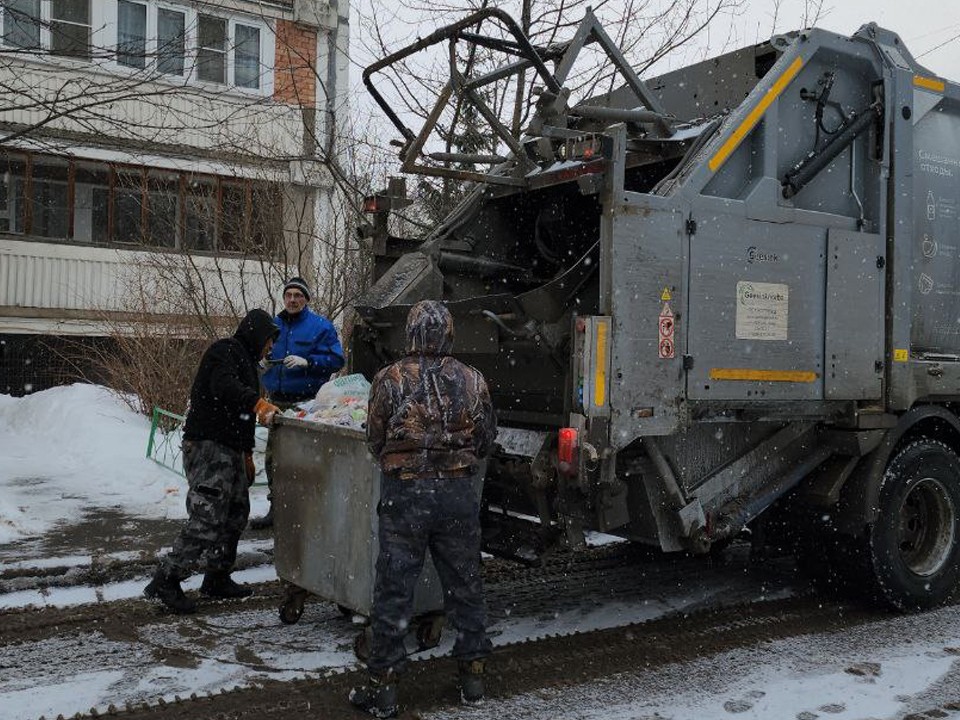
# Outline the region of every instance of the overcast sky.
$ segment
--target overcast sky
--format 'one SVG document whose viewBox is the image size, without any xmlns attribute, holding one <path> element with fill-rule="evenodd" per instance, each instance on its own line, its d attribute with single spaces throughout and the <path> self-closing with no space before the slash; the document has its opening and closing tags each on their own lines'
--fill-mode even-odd
<svg viewBox="0 0 960 720">
<path fill-rule="evenodd" d="M 913 56 L 931 72 L 947 79 L 960 82 L 960 0 L 823 0 L 817 26 L 846 35 L 852 34 L 863 24 L 872 22 L 898 33 Z M 351 46 L 353 102 L 359 116 L 373 118 L 376 125 L 383 124 L 383 132 L 378 132 L 381 142 L 398 135 L 361 84 L 362 69 L 379 58 L 368 54 L 363 44 L 370 45 L 370 18 L 375 17 L 392 53 L 452 21 L 451 16 L 440 17 L 436 6 L 451 7 L 460 0 L 402 0 L 420 5 L 420 10 L 403 9 L 382 0 L 351 0 Z M 774 34 L 802 28 L 812 0 L 743 0 L 741 11 L 732 16 L 718 17 L 693 44 L 672 53 L 642 74 L 649 77 L 710 57 L 767 40 Z M 494 0 L 493 4 L 513 14 L 520 5 L 519 0 Z M 403 112 L 390 96 L 391 87 L 378 76 L 376 82 L 396 110 Z M 632 0 L 649 8 L 671 0 Z M 702 12 L 715 7 L 718 0 L 702 0 Z M 610 0 L 603 12 L 610 14 L 611 5 L 619 2 L 626 5 L 629 0 Z M 607 28 L 610 35 L 616 35 L 615 29 Z M 571 23 L 580 20 L 571 16 Z"/>
<path fill-rule="evenodd" d="M 960 0 L 824 0 L 818 26 L 845 34 L 854 33 L 862 24 L 873 21 L 899 34 L 913 54 L 933 72 L 950 79 L 960 81 Z M 778 11 L 776 0 L 744 0 L 743 11 L 734 18 L 717 18 L 709 33 L 701 36 L 697 54 L 709 56 L 768 39 L 773 32 L 783 32 L 801 27 L 809 0 L 780 0 Z M 366 57 L 356 34 L 365 32 L 363 18 L 372 14 L 383 20 L 386 15 L 390 16 L 381 30 L 396 34 L 393 51 L 436 29 L 441 21 L 433 18 L 428 10 L 402 12 L 402 17 L 396 18 L 395 9 L 381 0 L 352 0 L 354 41 L 351 49 L 355 66 L 353 81 L 358 85 L 362 68 L 377 58 Z M 517 2 L 496 2 L 507 10 Z M 703 0 L 704 7 L 715 6 L 715 0 Z M 675 57 L 672 64 L 686 64 L 682 58 Z M 445 4 L 453 4 L 456 0 L 445 0 Z"/>
<path fill-rule="evenodd" d="M 872 21 L 899 34 L 912 54 L 929 69 L 949 79 L 960 80 L 960 2 L 955 0 L 826 0 L 818 26 L 845 34 L 852 34 L 863 24 Z M 736 21 L 743 30 L 742 36 L 750 43 L 767 39 L 770 33 L 774 3 L 770 0 L 748 0 L 748 6 L 742 17 Z M 782 0 L 777 31 L 785 31 L 797 28 L 797 21 L 803 17 L 804 2 L 800 0 Z"/>
</svg>

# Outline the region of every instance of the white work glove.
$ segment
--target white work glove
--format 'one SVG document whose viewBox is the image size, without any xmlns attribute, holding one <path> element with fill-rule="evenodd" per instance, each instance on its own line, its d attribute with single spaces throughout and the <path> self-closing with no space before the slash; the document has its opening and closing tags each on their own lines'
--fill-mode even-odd
<svg viewBox="0 0 960 720">
<path fill-rule="evenodd" d="M 309 363 L 307 359 L 297 355 L 287 355 L 283 360 L 284 366 L 289 369 L 298 368 L 304 368 L 308 367 Z"/>
</svg>

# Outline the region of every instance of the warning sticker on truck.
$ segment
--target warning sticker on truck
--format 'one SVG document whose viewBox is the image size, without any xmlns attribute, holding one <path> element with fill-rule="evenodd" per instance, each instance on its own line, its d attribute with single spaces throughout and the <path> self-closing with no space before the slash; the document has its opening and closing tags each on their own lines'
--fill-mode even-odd
<svg viewBox="0 0 960 720">
<path fill-rule="evenodd" d="M 737 339 L 760 340 L 786 340 L 788 336 L 788 312 L 789 286 L 784 284 L 741 281 L 737 283 L 736 320 L 735 334 Z"/>
</svg>

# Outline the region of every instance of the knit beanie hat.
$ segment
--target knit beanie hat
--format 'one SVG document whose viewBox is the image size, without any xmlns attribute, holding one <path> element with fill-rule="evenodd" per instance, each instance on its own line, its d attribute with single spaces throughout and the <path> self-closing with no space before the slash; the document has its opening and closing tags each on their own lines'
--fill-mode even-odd
<svg viewBox="0 0 960 720">
<path fill-rule="evenodd" d="M 291 277 L 285 284 L 283 288 L 284 293 L 289 289 L 293 288 L 301 291 L 308 302 L 311 296 L 305 280 L 300 277 Z"/>
</svg>

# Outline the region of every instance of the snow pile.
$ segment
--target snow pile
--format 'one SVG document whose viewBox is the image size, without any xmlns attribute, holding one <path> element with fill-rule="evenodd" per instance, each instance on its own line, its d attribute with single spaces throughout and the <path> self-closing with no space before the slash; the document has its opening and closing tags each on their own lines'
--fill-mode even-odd
<svg viewBox="0 0 960 720">
<path fill-rule="evenodd" d="M 186 487 L 184 479 L 144 457 L 151 421 L 131 410 L 111 391 L 100 386 L 76 384 L 51 389 L 20 398 L 0 394 L 0 543 L 40 534 L 59 523 L 79 521 L 90 510 L 121 508 L 129 514 L 153 518 L 185 518 L 184 498 Z"/>
<path fill-rule="evenodd" d="M 371 386 L 362 374 L 352 374 L 331 380 L 322 386 L 314 399 L 298 405 L 296 409 L 286 410 L 283 415 L 318 423 L 335 425 L 359 429 L 364 429 L 366 425 L 368 400 Z"/>
</svg>

